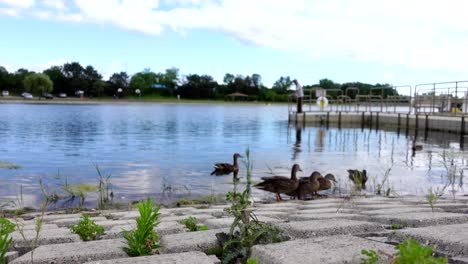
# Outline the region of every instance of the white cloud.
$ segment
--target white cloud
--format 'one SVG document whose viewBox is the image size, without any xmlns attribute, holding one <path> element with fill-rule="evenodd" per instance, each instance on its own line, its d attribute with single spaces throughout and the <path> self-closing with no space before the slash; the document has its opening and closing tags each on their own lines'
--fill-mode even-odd
<svg viewBox="0 0 468 264">
<path fill-rule="evenodd" d="M 326 1 L 294 0 L 163 0 L 76 0 L 72 1 L 56 0 L 42 0 L 42 7 L 48 10 L 34 13 L 44 19 L 113 25 L 128 30 L 138 31 L 146 34 L 159 35 L 165 30 L 173 30 L 182 34 L 190 34 L 191 29 L 203 29 L 221 32 L 231 35 L 241 42 L 299 54 L 307 58 L 347 57 L 354 60 L 402 65 L 422 69 L 436 69 L 443 68 L 462 71 L 468 67 L 468 16 L 464 13 L 468 8 L 468 2 L 463 0 L 415 0 L 411 1 L 397 0 L 330 0 Z M 0 0 L 0 2 L 18 8 L 33 7 L 34 0 Z M 0 14 L 18 15 L 17 11 L 5 11 L 0 10 Z"/>
<path fill-rule="evenodd" d="M 42 3 L 45 6 L 53 9 L 62 11 L 67 9 L 66 5 L 64 0 L 43 0 Z"/>
<path fill-rule="evenodd" d="M 0 8 L 0 15 L 2 15 L 14 17 L 19 17 L 20 13 L 19 15 L 19 10 L 18 10 L 15 8 Z"/>
<path fill-rule="evenodd" d="M 12 7 L 21 8 L 27 8 L 31 7 L 35 4 L 35 0 L 0 0 L 0 3 L 2 3 Z"/>
</svg>

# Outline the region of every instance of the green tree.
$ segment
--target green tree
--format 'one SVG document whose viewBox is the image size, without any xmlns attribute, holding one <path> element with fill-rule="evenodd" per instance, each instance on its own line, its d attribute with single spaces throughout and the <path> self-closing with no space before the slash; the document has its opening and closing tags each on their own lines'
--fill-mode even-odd
<svg viewBox="0 0 468 264">
<path fill-rule="evenodd" d="M 138 89 L 144 94 L 146 94 L 153 93 L 155 89 L 152 88 L 153 85 L 158 84 L 158 76 L 156 73 L 152 72 L 148 69 L 145 69 L 144 71 L 136 73 L 137 74 L 133 75 L 130 81 L 130 88 L 133 92 L 137 89 Z"/>
<path fill-rule="evenodd" d="M 223 82 L 228 85 L 229 84 L 233 82 L 235 78 L 235 76 L 234 75 L 230 73 L 226 73 L 223 79 Z"/>
<path fill-rule="evenodd" d="M 53 66 L 48 69 L 44 70 L 43 73 L 49 76 L 54 85 L 53 90 L 54 93 L 65 93 L 70 92 L 72 91 L 67 91 L 67 81 L 65 76 L 63 72 L 63 67 L 61 66 Z"/>
<path fill-rule="evenodd" d="M 182 97 L 186 98 L 197 99 L 210 99 L 214 98 L 215 91 L 217 84 L 210 75 L 203 75 L 191 74 L 186 77 L 187 81 L 180 87 L 179 87 L 178 91 Z"/>
<path fill-rule="evenodd" d="M 75 94 L 77 91 L 81 90 L 85 90 L 86 87 L 88 83 L 87 82 L 84 77 L 85 73 L 84 74 L 84 69 L 79 62 L 73 62 L 71 63 L 65 63 L 63 66 L 63 73 L 66 78 L 66 81 L 67 93 L 71 94 Z"/>
<path fill-rule="evenodd" d="M 45 92 L 51 92 L 53 88 L 53 83 L 50 79 L 48 75 L 40 73 L 35 73 L 28 75 L 24 80 L 24 86 L 26 90 L 34 94 L 41 94 Z"/>
<path fill-rule="evenodd" d="M 276 93 L 281 94 L 285 94 L 287 93 L 287 89 L 291 86 L 292 82 L 291 78 L 289 76 L 285 77 L 281 76 L 273 85 L 272 88 Z"/>
<path fill-rule="evenodd" d="M 111 95 L 117 92 L 117 89 L 122 88 L 123 92 L 123 95 L 127 95 L 135 93 L 133 92 L 135 91 L 130 91 L 129 81 L 129 77 L 127 73 L 125 72 L 122 72 L 118 73 L 114 73 L 109 79 L 109 85 L 108 87 L 109 89 L 107 93 Z"/>
<path fill-rule="evenodd" d="M 11 81 L 11 89 L 14 93 L 19 94 L 20 94 L 24 91 L 25 91 L 24 83 L 24 79 L 29 75 L 35 72 L 28 71 L 27 69 L 19 68 L 13 75 Z"/>
<path fill-rule="evenodd" d="M 5 67 L 1 66 L 0 67 L 0 91 L 5 90 L 9 90 L 11 85 L 12 79 L 12 78 L 11 74 L 7 71 Z"/>
<path fill-rule="evenodd" d="M 179 81 L 179 69 L 174 67 L 171 68 L 167 69 L 166 69 L 165 73 L 162 75 L 162 79 L 161 84 L 168 88 L 164 91 L 166 91 L 166 95 L 170 95 L 171 96 L 173 95 L 177 85 Z"/>
</svg>

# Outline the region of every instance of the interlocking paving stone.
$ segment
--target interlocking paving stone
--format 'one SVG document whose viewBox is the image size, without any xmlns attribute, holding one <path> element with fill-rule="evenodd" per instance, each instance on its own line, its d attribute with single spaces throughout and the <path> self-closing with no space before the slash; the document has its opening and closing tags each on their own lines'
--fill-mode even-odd
<svg viewBox="0 0 468 264">
<path fill-rule="evenodd" d="M 369 222 L 344 219 L 329 219 L 325 220 L 293 221 L 295 222 L 272 224 L 293 238 L 307 238 L 319 236 L 326 236 L 344 234 L 357 234 L 373 232 L 381 232 L 385 231 L 384 227 L 380 224 L 373 223 Z"/>
<path fill-rule="evenodd" d="M 166 235 L 162 236 L 160 242 L 161 247 L 160 250 L 163 253 L 173 253 L 193 251 L 201 251 L 206 252 L 209 248 L 219 247 L 218 241 L 216 237 L 216 233 L 225 232 L 229 232 L 228 227 L 223 229 L 215 229 L 204 231 L 190 232 L 174 234 Z"/>
<path fill-rule="evenodd" d="M 206 225 L 211 229 L 216 229 L 220 228 L 229 227 L 231 226 L 235 218 L 231 217 L 228 217 L 224 218 L 208 219 L 201 222 L 205 224 Z M 282 222 L 282 220 L 281 219 L 268 217 L 263 216 L 259 216 L 257 215 L 258 220 L 263 222 L 270 223 L 275 223 Z"/>
<path fill-rule="evenodd" d="M 325 198 L 318 198 L 311 200 L 307 200 L 303 201 L 303 203 L 304 205 L 313 204 L 326 203 L 324 204 L 335 203 L 339 203 L 343 200 L 340 198 L 327 197 Z"/>
<path fill-rule="evenodd" d="M 429 208 L 421 207 L 401 207 L 396 208 L 390 208 L 374 210 L 361 211 L 360 213 L 362 214 L 369 215 L 385 215 L 400 214 L 404 214 L 414 212 L 431 212 L 433 211 Z M 439 212 L 443 212 L 443 210 L 439 208 L 435 208 L 434 211 Z"/>
<path fill-rule="evenodd" d="M 72 233 L 69 229 L 65 228 L 57 228 L 55 229 L 45 229 L 40 231 L 40 235 L 38 241 L 38 245 L 55 244 L 64 243 L 68 243 L 82 241 L 78 235 Z M 23 233 L 26 239 L 26 242 L 18 231 L 13 232 L 11 235 L 13 239 L 13 247 L 21 251 L 25 248 L 31 248 L 31 242 L 35 239 L 36 235 L 36 231 L 32 229 L 24 230 Z"/>
<path fill-rule="evenodd" d="M 202 252 L 198 251 L 189 252 L 155 255 L 150 256 L 127 258 L 123 258 L 119 259 L 98 261 L 88 262 L 85 264 L 124 264 L 128 263 L 137 264 L 148 264 L 152 263 L 165 264 L 213 264 L 214 260 L 209 256 Z"/>
<path fill-rule="evenodd" d="M 83 219 L 79 217 L 77 218 L 73 218 L 59 219 L 50 221 L 50 223 L 55 224 L 60 227 L 68 227 L 72 225 L 78 224 L 79 221 Z M 91 220 L 96 221 L 103 221 L 108 220 L 104 217 L 92 217 Z"/>
<path fill-rule="evenodd" d="M 214 216 L 206 214 L 202 214 L 194 215 L 190 214 L 188 215 L 180 215 L 174 216 L 160 217 L 160 219 L 158 219 L 162 222 L 169 221 L 180 221 L 185 219 L 190 216 L 192 216 L 196 218 L 197 220 L 202 221 L 202 220 L 215 218 Z"/>
<path fill-rule="evenodd" d="M 186 232 L 186 227 L 183 225 L 177 222 L 173 221 L 169 221 L 167 222 L 161 222 L 157 227 L 156 225 L 155 231 L 160 235 L 172 234 L 177 233 Z M 122 237 L 121 232 L 124 230 L 131 230 L 135 228 L 136 228 L 136 222 L 131 224 L 113 226 L 110 230 L 107 231 L 103 237 L 105 239 L 121 238 Z"/>
<path fill-rule="evenodd" d="M 391 254 L 395 253 L 394 246 L 369 240 L 362 238 L 344 235 L 332 236 L 307 239 L 302 239 L 267 245 L 258 245 L 253 247 L 252 252 L 252 258 L 258 258 L 258 263 L 267 264 L 291 264 L 289 263 L 302 264 L 319 263 L 323 264 L 348 263 L 361 263 L 362 254 L 360 250 L 364 249 L 377 251 L 381 250 Z"/>
<path fill-rule="evenodd" d="M 462 223 L 468 222 L 468 215 L 464 214 L 449 213 L 443 212 L 411 212 L 413 213 L 396 214 L 382 215 L 378 215 L 370 216 L 371 221 L 375 221 L 388 224 L 399 224 L 412 227 L 420 227 L 434 225 L 442 225 Z"/>
<path fill-rule="evenodd" d="M 19 223 L 20 226 L 22 226 L 23 230 L 35 230 L 36 226 L 36 225 L 35 221 L 34 223 L 28 223 L 24 225 L 21 224 L 23 223 Z M 55 229 L 60 228 L 55 224 L 42 224 L 41 229 L 41 230 L 50 229 Z M 14 222 L 13 222 L 11 223 L 16 223 Z"/>
<path fill-rule="evenodd" d="M 423 243 L 429 242 L 432 245 L 437 245 L 436 251 L 442 251 L 449 255 L 458 256 L 462 255 L 468 258 L 468 223 L 463 224 L 443 225 L 418 228 L 412 228 L 399 230 L 392 232 L 388 239 L 391 239 L 401 241 L 411 238 L 415 239 Z"/>
<path fill-rule="evenodd" d="M 356 205 L 353 207 L 344 207 L 347 208 L 356 208 L 362 210 L 376 210 L 394 208 L 405 208 L 409 206 L 403 204 L 399 204 L 393 203 L 395 204 L 370 204 L 360 205 Z"/>
<path fill-rule="evenodd" d="M 253 213 L 257 216 L 269 217 L 277 219 L 287 219 L 287 217 L 291 214 L 288 212 L 284 212 L 274 211 L 268 212 L 270 211 L 254 211 Z"/>
<path fill-rule="evenodd" d="M 320 214 L 339 213 L 353 213 L 358 211 L 353 209 L 348 209 L 330 208 L 317 208 L 313 209 L 306 209 L 297 211 L 296 214 Z"/>
<path fill-rule="evenodd" d="M 195 216 L 201 214 L 207 214 L 211 215 L 215 217 L 220 217 L 228 215 L 228 213 L 222 209 L 213 209 L 210 208 L 206 209 L 197 209 L 192 211 L 191 214 Z"/>
<path fill-rule="evenodd" d="M 188 215 L 192 213 L 193 211 L 198 210 L 192 207 L 181 207 L 180 208 L 176 208 L 162 209 L 161 210 L 160 209 L 161 213 L 166 212 L 170 214 L 177 215 Z"/>
<path fill-rule="evenodd" d="M 291 208 L 302 208 L 303 206 L 303 204 L 299 201 L 285 201 L 287 202 L 275 203 L 259 203 L 255 204 L 254 208 L 257 209 L 261 208 L 276 209 L 278 210 Z"/>
<path fill-rule="evenodd" d="M 110 220 L 96 221 L 95 223 L 101 226 L 106 230 L 108 230 L 113 229 L 111 228 L 115 226 L 130 225 L 135 225 L 136 223 L 134 219 L 129 219 L 125 220 Z"/>
<path fill-rule="evenodd" d="M 323 208 L 334 208 L 338 209 L 340 208 L 340 204 L 338 203 L 318 203 L 316 204 L 306 204 L 303 206 L 303 210 L 307 210 Z"/>
<path fill-rule="evenodd" d="M 124 252 L 122 248 L 124 244 L 122 240 L 118 239 L 119 240 L 104 240 L 84 242 L 80 242 L 52 245 L 47 245 L 39 246 L 34 252 L 34 263 L 39 264 L 48 264 L 52 263 L 57 264 L 64 263 L 68 264 L 83 263 L 89 261 L 110 259 L 128 257 L 128 255 Z M 25 264 L 31 262 L 31 252 L 29 252 L 14 260 L 11 264 Z"/>
<path fill-rule="evenodd" d="M 49 215 L 44 215 L 43 217 L 43 221 L 44 223 L 48 223 L 55 220 L 62 219 L 72 219 L 81 217 L 81 214 L 51 214 Z"/>
<path fill-rule="evenodd" d="M 288 208 L 287 207 L 279 208 L 274 207 L 270 208 L 259 207 L 261 208 L 255 208 L 255 212 L 285 212 L 289 213 L 294 212 L 298 210 L 301 210 L 296 207 L 292 207 Z"/>
<path fill-rule="evenodd" d="M 364 220 L 366 220 L 369 218 L 366 216 L 357 214 L 337 213 L 322 213 L 316 214 L 312 213 L 308 214 L 304 214 L 300 213 L 302 214 L 294 214 L 289 216 L 288 219 L 291 221 L 305 221 L 309 220 L 334 219 L 340 218 L 339 219 Z"/>
<path fill-rule="evenodd" d="M 15 251 L 10 251 L 12 252 L 8 252 L 5 254 L 6 260 L 7 258 L 7 263 L 9 263 L 15 259 L 18 258 L 19 254 L 19 252 Z"/>
</svg>

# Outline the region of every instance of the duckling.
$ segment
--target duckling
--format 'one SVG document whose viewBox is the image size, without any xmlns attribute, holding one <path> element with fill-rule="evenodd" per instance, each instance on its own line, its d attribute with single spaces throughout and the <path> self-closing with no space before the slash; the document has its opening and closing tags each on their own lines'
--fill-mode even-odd
<svg viewBox="0 0 468 264">
<path fill-rule="evenodd" d="M 299 187 L 293 193 L 287 194 L 294 197 L 295 198 L 296 197 L 300 200 L 305 199 L 308 194 L 312 195 L 318 191 L 320 187 L 320 183 L 318 180 L 319 177 L 322 177 L 320 173 L 316 171 L 315 171 L 309 176 L 311 177 L 301 177 L 299 180 Z"/>
<path fill-rule="evenodd" d="M 366 170 L 365 169 L 361 171 L 357 170 L 358 169 L 354 170 L 350 169 L 348 171 L 349 175 L 349 179 L 353 181 L 354 184 L 359 185 L 360 185 L 359 187 L 363 189 L 366 189 L 366 185 L 365 185 L 368 179 Z"/>
<path fill-rule="evenodd" d="M 239 167 L 237 159 L 242 157 L 239 153 L 235 153 L 233 156 L 233 164 L 225 163 L 218 163 L 214 164 L 214 169 L 212 173 L 211 171 L 211 175 L 218 175 L 216 176 L 228 174 L 232 172 L 237 173 L 239 169 Z"/>
<path fill-rule="evenodd" d="M 299 186 L 299 181 L 296 176 L 297 171 L 302 171 L 298 164 L 294 164 L 291 171 L 291 176 L 290 178 L 282 176 L 262 177 L 263 182 L 256 184 L 254 187 L 261 189 L 265 191 L 274 192 L 276 195 L 276 202 L 284 200 L 280 197 L 280 193 L 285 193 L 285 194 L 294 192 Z"/>
</svg>

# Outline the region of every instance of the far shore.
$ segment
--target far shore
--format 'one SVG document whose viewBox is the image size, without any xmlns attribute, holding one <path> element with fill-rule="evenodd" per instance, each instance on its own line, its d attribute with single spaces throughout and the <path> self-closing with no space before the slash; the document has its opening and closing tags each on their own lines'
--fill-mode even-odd
<svg viewBox="0 0 468 264">
<path fill-rule="evenodd" d="M 45 98 L 24 99 L 20 97 L 0 97 L 0 104 L 68 104 L 72 105 L 87 104 L 152 104 L 156 103 L 175 104 L 233 104 L 256 105 L 268 105 L 272 104 L 279 105 L 286 105 L 286 102 L 270 102 L 248 101 L 234 101 L 214 100 L 210 100 L 180 99 L 180 100 L 169 98 L 141 98 L 143 99 L 131 98 L 116 99 L 108 98 L 83 98 L 83 99 L 71 97 L 69 98 L 65 98 L 43 99 Z"/>
</svg>

